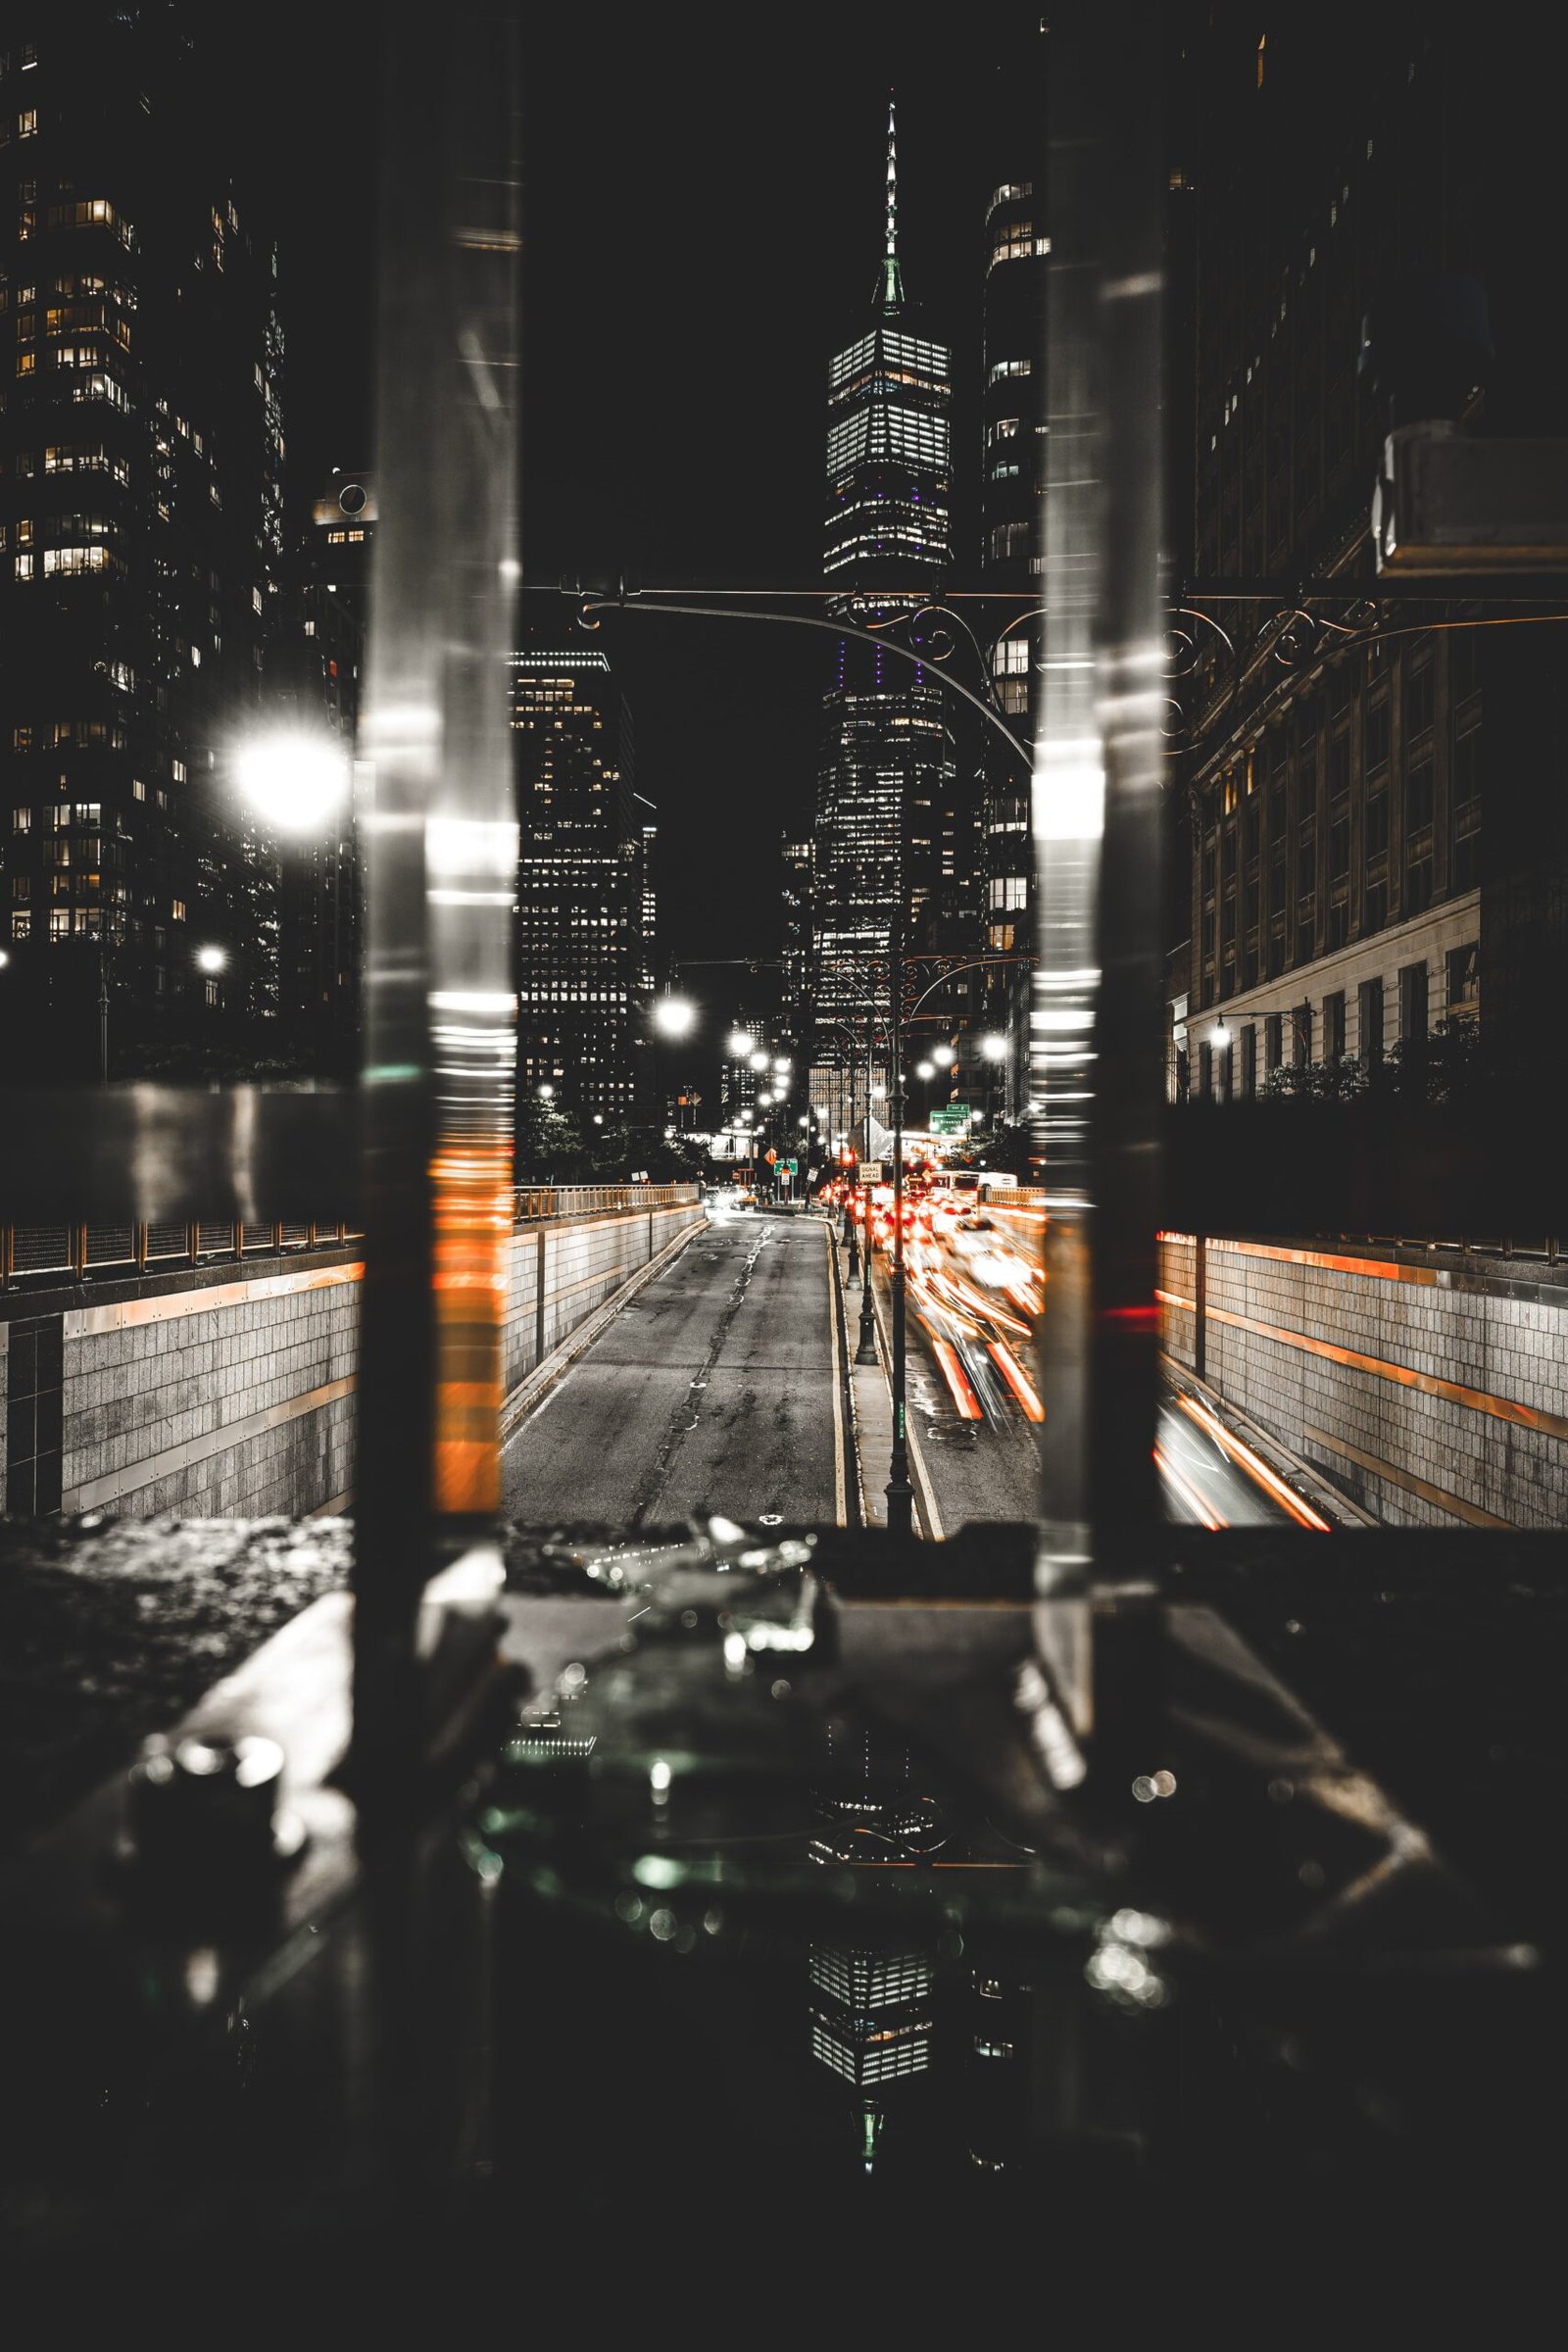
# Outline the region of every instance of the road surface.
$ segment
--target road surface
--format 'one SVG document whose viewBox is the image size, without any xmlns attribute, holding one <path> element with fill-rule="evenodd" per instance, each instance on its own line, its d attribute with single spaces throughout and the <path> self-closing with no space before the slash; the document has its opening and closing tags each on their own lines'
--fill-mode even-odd
<svg viewBox="0 0 1568 2352">
<path fill-rule="evenodd" d="M 824 1225 L 815 1218 L 774 1218 L 720 1208 L 669 1265 L 637 1294 L 526 1417 L 503 1449 L 505 1507 L 510 1519 L 532 1526 L 594 1522 L 655 1527 L 716 1513 L 754 1524 L 768 1517 L 832 1525 L 841 1522 L 844 1470 L 833 1364 L 830 1271 Z"/>
</svg>

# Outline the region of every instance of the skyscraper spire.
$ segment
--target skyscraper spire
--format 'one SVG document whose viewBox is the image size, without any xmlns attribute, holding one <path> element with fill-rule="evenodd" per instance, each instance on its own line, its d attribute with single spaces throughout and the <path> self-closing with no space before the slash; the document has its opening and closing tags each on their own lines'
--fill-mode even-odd
<svg viewBox="0 0 1568 2352">
<path fill-rule="evenodd" d="M 885 249 L 877 300 L 879 308 L 890 313 L 902 309 L 905 299 L 901 266 L 897 248 L 897 144 L 895 100 L 890 91 L 887 137 Z"/>
</svg>

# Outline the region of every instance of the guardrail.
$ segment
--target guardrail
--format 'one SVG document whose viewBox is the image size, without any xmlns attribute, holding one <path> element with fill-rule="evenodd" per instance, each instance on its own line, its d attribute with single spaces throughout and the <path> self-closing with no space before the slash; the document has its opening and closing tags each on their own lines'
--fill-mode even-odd
<svg viewBox="0 0 1568 2352">
<path fill-rule="evenodd" d="M 54 1277 L 80 1282 L 93 1274 L 144 1275 L 149 1272 L 339 1246 L 363 1238 L 363 1231 L 340 1220 L 257 1223 L 126 1223 L 114 1225 L 62 1224 L 48 1227 L 0 1225 L 0 1292 L 25 1281 Z M 641 1211 L 696 1203 L 701 1192 L 696 1183 L 589 1186 L 530 1186 L 514 1188 L 515 1223 L 556 1221 L 615 1211 Z"/>
<path fill-rule="evenodd" d="M 551 1221 L 612 1211 L 637 1210 L 694 1204 L 699 1200 L 701 1188 L 695 1183 L 652 1184 L 645 1183 L 596 1186 L 521 1186 L 515 1189 L 515 1222 Z"/>
<path fill-rule="evenodd" d="M 25 1279 L 54 1276 L 79 1281 L 94 1273 L 118 1271 L 136 1276 L 157 1270 L 332 1247 L 363 1237 L 344 1222 L 302 1221 L 262 1223 L 128 1223 L 107 1226 L 76 1224 L 43 1227 L 0 1226 L 0 1291 Z"/>
</svg>

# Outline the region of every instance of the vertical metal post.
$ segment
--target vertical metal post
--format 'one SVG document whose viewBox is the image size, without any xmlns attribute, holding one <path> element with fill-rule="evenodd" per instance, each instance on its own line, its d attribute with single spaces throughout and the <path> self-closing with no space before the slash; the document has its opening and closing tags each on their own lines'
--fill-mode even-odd
<svg viewBox="0 0 1568 2352">
<path fill-rule="evenodd" d="M 455 0 L 433 41 L 426 13 L 402 0 L 386 18 L 376 429 L 381 516 L 374 541 L 361 782 L 368 935 L 364 1098 L 366 1239 L 356 1554 L 355 1744 L 359 1788 L 395 1804 L 411 1784 L 421 1735 L 414 1656 L 418 1604 L 445 1532 L 491 1520 L 499 1507 L 500 1342 L 510 1194 L 515 1006 L 510 932 L 517 844 L 506 702 L 518 561 L 515 502 L 517 283 L 520 232 L 515 25 L 512 10 Z"/>
<path fill-rule="evenodd" d="M 98 931 L 99 1025 L 99 1068 L 100 1084 L 107 1085 L 109 1081 L 109 995 L 107 969 L 107 942 L 102 928 Z"/>
<path fill-rule="evenodd" d="M 904 1091 L 902 1024 L 903 957 L 896 941 L 890 955 L 890 1063 L 891 1105 L 893 1124 L 893 1235 L 891 1288 L 892 1357 L 891 1378 L 893 1437 L 889 1481 L 886 1488 L 888 1531 L 897 1536 L 909 1536 L 912 1524 L 912 1489 L 909 1478 L 906 1428 L 906 1302 L 903 1217 L 903 1106 Z"/>
<path fill-rule="evenodd" d="M 875 1338 L 873 1292 L 874 1250 L 872 1246 L 869 1186 L 864 1182 L 864 1165 L 870 1154 L 874 1042 L 875 1001 L 870 974 L 865 975 L 866 1045 L 866 1064 L 863 1148 L 860 1154 L 859 1169 L 862 1200 L 861 1256 L 863 1284 L 855 1361 L 860 1365 L 875 1365 L 878 1361 Z"/>
<path fill-rule="evenodd" d="M 1048 192 L 1051 236 L 1046 355 L 1047 494 L 1043 502 L 1044 675 L 1033 788 L 1039 916 L 1033 1029 L 1048 1197 L 1047 1288 L 1041 1349 L 1044 1485 L 1037 1589 L 1070 1603 L 1041 1613 L 1041 1646 L 1076 1731 L 1092 1738 L 1098 1727 L 1091 1593 L 1140 1576 L 1142 1544 L 1158 1512 L 1152 1458 L 1158 1337 L 1154 1297 L 1162 1077 L 1158 800 L 1164 662 L 1158 552 L 1161 521 L 1160 417 L 1163 171 L 1158 109 L 1163 26 L 1150 0 L 1109 20 L 1081 1 L 1052 21 Z"/>
<path fill-rule="evenodd" d="M 1199 1379 L 1206 1378 L 1206 1237 L 1199 1233 L 1194 1236 L 1195 1260 L 1194 1295 L 1194 1370 Z"/>
</svg>

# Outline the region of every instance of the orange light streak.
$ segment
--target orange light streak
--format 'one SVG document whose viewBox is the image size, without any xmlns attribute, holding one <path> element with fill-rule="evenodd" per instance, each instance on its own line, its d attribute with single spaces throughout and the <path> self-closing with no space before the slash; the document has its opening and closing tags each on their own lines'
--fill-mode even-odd
<svg viewBox="0 0 1568 2352">
<path fill-rule="evenodd" d="M 982 1408 L 951 1343 L 937 1337 L 932 1343 L 933 1353 L 943 1373 L 961 1418 L 978 1421 L 983 1418 Z"/>
<path fill-rule="evenodd" d="M 992 1342 L 989 1351 L 1030 1421 L 1038 1423 L 1044 1421 L 1044 1406 L 1038 1395 L 1011 1351 L 1002 1342 Z"/>
<path fill-rule="evenodd" d="M 1268 1465 L 1200 1404 L 1186 1396 L 1177 1396 L 1179 1407 L 1220 1446 L 1236 1465 L 1273 1496 L 1297 1523 L 1316 1532 L 1333 1532 L 1329 1523 L 1301 1499 Z"/>
<path fill-rule="evenodd" d="M 1226 1523 L 1214 1516 L 1210 1507 L 1199 1492 L 1175 1468 L 1157 1445 L 1152 1450 L 1156 1468 L 1177 1494 L 1197 1516 L 1200 1523 L 1211 1532 L 1219 1532 Z"/>
</svg>

